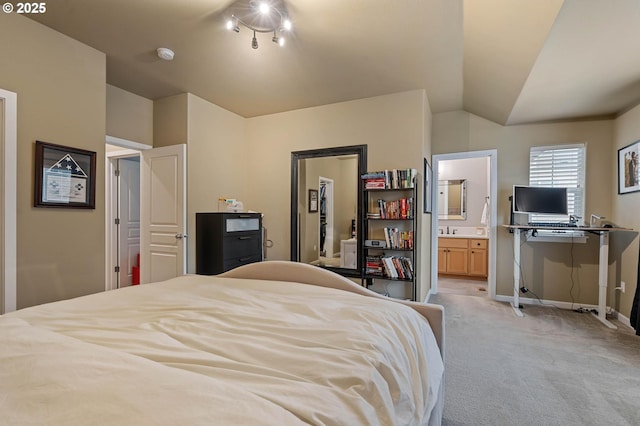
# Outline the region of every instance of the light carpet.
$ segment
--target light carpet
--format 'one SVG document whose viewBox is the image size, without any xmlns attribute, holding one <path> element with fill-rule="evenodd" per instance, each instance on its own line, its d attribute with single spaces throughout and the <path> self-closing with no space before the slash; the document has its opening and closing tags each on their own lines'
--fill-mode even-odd
<svg viewBox="0 0 640 426">
<path fill-rule="evenodd" d="M 484 298 L 452 294 L 437 294 L 428 301 L 445 306 L 446 343 L 445 362 L 445 404 L 443 425 L 640 425 L 640 338 L 630 329 L 623 326 L 616 330 L 610 330 L 590 314 L 564 310 L 546 306 L 525 306 L 523 318 L 517 318 L 508 304 Z"/>
</svg>

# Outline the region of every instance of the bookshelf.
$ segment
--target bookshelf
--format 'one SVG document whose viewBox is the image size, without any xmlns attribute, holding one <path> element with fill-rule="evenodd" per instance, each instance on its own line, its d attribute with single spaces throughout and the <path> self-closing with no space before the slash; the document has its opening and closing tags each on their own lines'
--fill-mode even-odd
<svg viewBox="0 0 640 426">
<path fill-rule="evenodd" d="M 417 272 L 417 258 L 415 248 L 417 221 L 417 182 L 415 169 L 401 169 L 365 173 L 361 177 L 363 182 L 364 200 L 366 208 L 363 230 L 364 239 L 362 276 L 364 285 L 368 288 L 392 297 L 415 300 L 417 296 L 416 280 Z"/>
</svg>

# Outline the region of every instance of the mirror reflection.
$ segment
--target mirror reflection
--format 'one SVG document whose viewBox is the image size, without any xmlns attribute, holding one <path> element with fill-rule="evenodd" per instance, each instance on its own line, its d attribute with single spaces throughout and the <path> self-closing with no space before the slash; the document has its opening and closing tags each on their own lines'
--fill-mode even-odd
<svg viewBox="0 0 640 426">
<path fill-rule="evenodd" d="M 460 179 L 458 180 L 440 180 L 438 183 L 438 219 L 446 220 L 459 219 L 466 219 L 466 179 Z"/>
<path fill-rule="evenodd" d="M 359 276 L 361 251 L 358 239 L 362 213 L 360 187 L 360 176 L 365 168 L 366 156 L 366 146 L 351 146 L 296 152 L 292 153 L 292 181 L 291 256 L 292 260 L 324 267 L 347 276 Z"/>
<path fill-rule="evenodd" d="M 358 177 L 357 155 L 342 156 L 304 159 L 299 160 L 299 199 L 306 201 L 299 204 L 300 232 L 300 262 L 324 266 L 357 269 L 356 254 L 356 232 Z M 317 211 L 314 207 L 312 198 L 317 191 Z"/>
</svg>

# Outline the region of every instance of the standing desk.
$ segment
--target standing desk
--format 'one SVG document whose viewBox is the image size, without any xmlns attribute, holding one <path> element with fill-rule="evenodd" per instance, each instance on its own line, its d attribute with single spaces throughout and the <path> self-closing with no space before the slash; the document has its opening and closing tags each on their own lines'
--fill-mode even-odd
<svg viewBox="0 0 640 426">
<path fill-rule="evenodd" d="M 503 225 L 513 232 L 514 269 L 514 293 L 512 306 L 517 316 L 522 317 L 523 315 L 520 309 L 519 297 L 520 285 L 520 248 L 521 232 L 535 229 L 538 230 L 552 230 L 583 231 L 599 235 L 599 272 L 598 283 L 599 287 L 598 308 L 596 318 L 608 327 L 614 329 L 618 329 L 615 325 L 606 319 L 606 293 L 608 282 L 608 264 L 609 242 L 609 233 L 617 231 L 630 231 L 633 229 L 616 227 L 571 227 L 565 228 L 523 225 Z"/>
</svg>

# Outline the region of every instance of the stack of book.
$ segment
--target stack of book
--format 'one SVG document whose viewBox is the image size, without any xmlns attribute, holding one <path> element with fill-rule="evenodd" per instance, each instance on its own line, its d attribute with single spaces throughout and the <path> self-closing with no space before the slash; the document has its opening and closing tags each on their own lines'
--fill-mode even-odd
<svg viewBox="0 0 640 426">
<path fill-rule="evenodd" d="M 364 181 L 365 189 L 396 189 L 413 188 L 415 184 L 415 179 L 417 175 L 417 170 L 409 168 L 407 169 L 396 169 L 364 173 L 361 177 Z"/>
<path fill-rule="evenodd" d="M 407 257 L 397 256 L 368 256 L 366 259 L 366 274 L 368 275 L 384 277 L 395 279 L 401 279 L 412 280 L 414 271 L 411 259 Z"/>
<path fill-rule="evenodd" d="M 380 218 L 387 219 L 413 219 L 414 203 L 413 198 L 403 198 L 403 199 L 391 201 L 387 201 L 380 199 L 378 201 L 378 205 L 380 212 Z"/>
<path fill-rule="evenodd" d="M 383 229 L 386 243 L 388 248 L 395 249 L 413 249 L 414 247 L 413 241 L 414 234 L 412 230 L 408 231 L 400 231 L 396 228 L 385 227 Z"/>
</svg>

